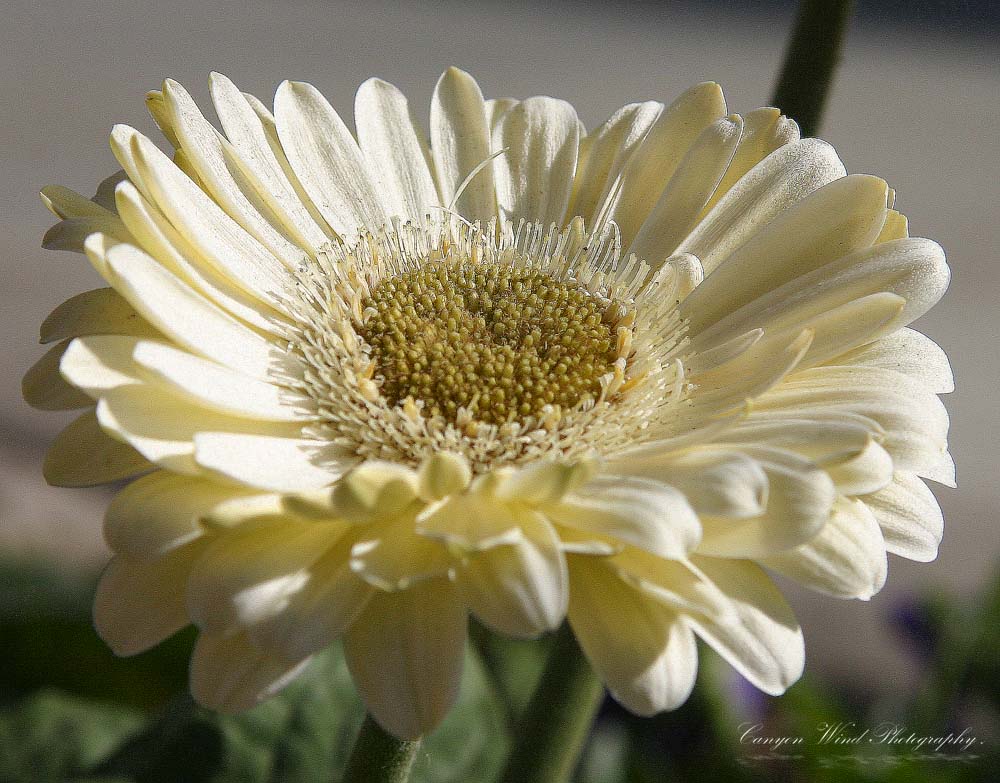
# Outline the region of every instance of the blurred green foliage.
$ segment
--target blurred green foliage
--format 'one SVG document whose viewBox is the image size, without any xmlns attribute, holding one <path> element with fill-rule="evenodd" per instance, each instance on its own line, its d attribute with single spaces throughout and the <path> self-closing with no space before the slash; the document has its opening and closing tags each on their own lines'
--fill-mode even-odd
<svg viewBox="0 0 1000 783">
<path fill-rule="evenodd" d="M 186 666 L 194 634 L 185 631 L 149 653 L 126 660 L 115 658 L 93 633 L 88 615 L 93 580 L 21 564 L 0 565 L 6 588 L 0 600 L 0 783 L 295 783 L 338 779 L 364 714 L 338 646 L 324 653 L 281 696 L 239 716 L 221 716 L 200 708 L 186 695 Z M 695 692 L 681 709 L 649 719 L 635 718 L 608 700 L 602 710 L 577 775 L 577 783 L 723 783 L 778 781 L 821 783 L 983 783 L 997 779 L 1000 715 L 1000 579 L 973 605 L 960 605 L 938 594 L 901 606 L 887 628 L 900 633 L 924 675 L 917 693 L 895 694 L 890 706 L 809 675 L 780 698 L 762 696 L 705 649 Z M 501 640 L 474 623 L 459 704 L 441 728 L 423 744 L 413 779 L 417 783 L 487 783 L 497 777 L 510 746 L 512 730 L 538 679 L 549 643 Z M 889 719 L 922 736 L 943 736 L 969 726 L 983 741 L 967 751 L 873 747 L 844 748 L 810 742 L 774 750 L 741 742 L 744 725 L 759 724 L 758 735 L 814 737 L 820 724 L 878 725 Z"/>
</svg>

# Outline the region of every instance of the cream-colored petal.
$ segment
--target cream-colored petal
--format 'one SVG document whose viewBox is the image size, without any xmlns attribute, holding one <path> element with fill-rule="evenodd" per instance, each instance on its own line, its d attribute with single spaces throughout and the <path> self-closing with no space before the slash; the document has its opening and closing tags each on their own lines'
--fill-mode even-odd
<svg viewBox="0 0 1000 783">
<path fill-rule="evenodd" d="M 256 498 L 251 492 L 226 484 L 174 474 L 164 471 L 157 471 L 131 483 L 115 496 L 107 509 L 104 520 L 104 539 L 115 553 L 138 559 L 148 559 L 160 557 L 202 536 L 204 532 L 199 520 L 212 514 L 217 506 L 240 502 L 252 504 Z"/>
<path fill-rule="evenodd" d="M 124 182 L 117 188 L 116 198 L 120 214 L 135 238 L 135 244 L 165 267 L 170 272 L 226 311 L 249 324 L 271 335 L 288 326 L 288 320 L 269 305 L 263 302 L 221 271 L 175 228 L 160 210 L 146 199 L 130 182 Z"/>
<path fill-rule="evenodd" d="M 127 173 L 123 170 L 118 170 L 100 182 L 92 199 L 93 202 L 112 212 L 117 212 L 114 195 L 115 190 L 120 183 L 127 180 Z"/>
<path fill-rule="evenodd" d="M 146 138 L 137 134 L 132 141 L 133 150 L 142 181 L 149 192 L 150 199 L 214 267 L 246 291 L 280 311 L 283 306 L 283 294 L 294 285 L 294 278 L 289 268 L 232 218 Z"/>
<path fill-rule="evenodd" d="M 61 219 L 94 217 L 99 218 L 106 218 L 114 214 L 114 212 L 66 187 L 58 185 L 50 185 L 42 188 L 40 194 L 43 204 L 57 217 Z"/>
<path fill-rule="evenodd" d="M 829 365 L 848 365 L 883 368 L 893 370 L 917 381 L 936 394 L 954 392 L 954 379 L 948 358 L 942 349 L 927 336 L 908 328 L 903 328 L 874 342 L 828 360 Z"/>
<path fill-rule="evenodd" d="M 736 518 L 744 518 L 756 516 L 764 512 L 767 499 L 768 483 L 766 474 L 756 461 L 738 451 L 721 448 L 700 448 L 681 452 L 652 453 L 623 458 L 610 463 L 607 470 L 660 481 L 679 490 L 697 513 Z"/>
<path fill-rule="evenodd" d="M 81 390 L 68 383 L 60 373 L 60 363 L 71 344 L 71 340 L 65 340 L 51 348 L 29 369 L 22 379 L 22 396 L 29 405 L 40 410 L 70 410 L 88 407 L 93 404 L 93 400 Z"/>
<path fill-rule="evenodd" d="M 415 529 L 412 514 L 402 514 L 364 526 L 358 530 L 352 550 L 350 563 L 352 570 L 364 580 L 383 591 L 405 591 L 426 580 L 453 574 L 457 561 L 443 542 L 420 534 Z"/>
<path fill-rule="evenodd" d="M 250 521 L 222 533 L 209 543 L 192 568 L 186 590 L 188 613 L 193 623 L 209 634 L 229 634 L 267 620 L 287 610 L 295 595 L 316 575 L 309 569 L 343 535 L 346 525 L 295 520 L 287 517 L 267 517 Z"/>
<path fill-rule="evenodd" d="M 545 226 L 554 223 L 562 227 L 568 205 L 576 169 L 579 143 L 578 117 L 572 106 L 564 101 L 546 97 L 533 97 L 520 102 L 504 116 L 493 137 L 493 148 L 508 150 L 493 162 L 499 214 L 514 223 L 523 218 L 530 222 L 538 222 Z"/>
<path fill-rule="evenodd" d="M 749 561 L 694 557 L 694 565 L 728 595 L 738 620 L 717 621 L 702 615 L 686 615 L 696 633 L 756 687 L 771 695 L 780 695 L 801 676 L 804 665 L 804 639 L 799 625 L 790 606 L 764 571 Z"/>
<path fill-rule="evenodd" d="M 266 107 L 255 97 L 241 92 L 228 78 L 218 73 L 211 73 L 210 78 L 210 89 L 217 113 L 230 143 L 239 154 L 234 158 L 259 184 L 259 194 L 271 207 L 275 214 L 283 216 L 286 225 L 298 235 L 303 246 L 318 248 L 335 235 L 308 196 L 295 174 L 281 146 L 274 117 Z"/>
<path fill-rule="evenodd" d="M 131 356 L 143 375 L 167 386 L 170 390 L 191 401 L 216 411 L 246 418 L 278 422 L 308 421 L 316 418 L 314 403 L 292 390 L 250 377 L 162 342 L 143 340 L 136 344 Z"/>
<path fill-rule="evenodd" d="M 832 146 L 818 139 L 806 139 L 787 144 L 769 155 L 732 186 L 681 244 L 677 251 L 690 253 L 701 259 L 707 274 L 715 270 L 721 262 L 784 210 L 830 182 L 845 176 L 846 171 Z"/>
<path fill-rule="evenodd" d="M 519 100 L 512 98 L 501 98 L 497 99 L 486 99 L 484 105 L 488 125 L 491 133 L 495 132 L 504 116 L 508 111 L 518 104 Z"/>
<path fill-rule="evenodd" d="M 835 496 L 834 484 L 828 474 L 811 462 L 791 452 L 761 447 L 748 446 L 742 450 L 756 461 L 766 474 L 768 483 L 766 512 L 760 516 L 743 520 L 702 516 L 703 536 L 698 553 L 724 557 L 756 557 L 788 549 L 812 538 L 827 522 Z"/>
<path fill-rule="evenodd" d="M 440 194 L 445 207 L 451 206 L 469 220 L 487 221 L 496 215 L 497 207 L 492 165 L 483 166 L 468 183 L 456 200 L 459 188 L 474 170 L 491 156 L 491 131 L 487 121 L 485 104 L 481 90 L 471 75 L 453 67 L 443 73 L 436 86 L 432 100 L 430 119 L 431 146 Z"/>
<path fill-rule="evenodd" d="M 126 242 L 131 240 L 131 235 L 119 217 L 115 215 L 110 214 L 106 216 L 71 218 L 63 220 L 49 228 L 43 237 L 42 248 L 49 250 L 82 253 L 87 237 L 94 233 L 103 233 L 119 241 Z"/>
<path fill-rule="evenodd" d="M 44 344 L 74 337 L 93 335 L 129 335 L 141 337 L 155 337 L 159 335 L 158 331 L 142 318 L 136 310 L 119 294 L 112 288 L 101 288 L 82 293 L 70 298 L 53 310 L 40 326 L 40 342 Z"/>
<path fill-rule="evenodd" d="M 604 199 L 626 163 L 643 139 L 664 108 L 663 104 L 651 101 L 640 103 L 628 104 L 617 111 L 581 143 L 587 148 L 585 158 L 582 151 L 574 193 L 569 214 L 582 216 L 590 227 L 595 210 Z"/>
<path fill-rule="evenodd" d="M 908 224 L 906 216 L 891 208 L 888 212 L 885 223 L 880 233 L 875 242 L 877 244 L 885 242 L 909 237 Z"/>
<path fill-rule="evenodd" d="M 138 370 L 132 358 L 133 352 L 141 338 L 127 336 L 107 335 L 78 338 L 71 342 L 60 363 L 60 372 L 67 381 L 96 399 L 106 392 L 120 387 L 140 384 L 141 380 Z"/>
<path fill-rule="evenodd" d="M 441 722 L 457 698 L 464 654 L 467 620 L 466 612 L 451 584 L 444 580 L 431 580 L 408 590 L 391 593 L 375 593 L 365 610 L 346 633 L 344 647 L 349 669 L 368 710 L 385 729 L 401 739 L 414 739 L 430 732 Z"/>
<path fill-rule="evenodd" d="M 394 86 L 379 79 L 370 79 L 361 85 L 355 99 L 355 120 L 359 144 L 388 213 L 415 220 L 432 213 L 434 207 L 440 205 L 440 199 L 430 170 L 428 145 L 412 116 L 406 97 Z"/>
<path fill-rule="evenodd" d="M 737 115 L 712 122 L 691 145 L 650 213 L 646 218 L 628 251 L 648 261 L 656 267 L 674 251 L 686 236 L 722 178 L 734 154 L 743 129 L 742 119 Z"/>
<path fill-rule="evenodd" d="M 897 472 L 891 482 L 877 492 L 860 497 L 874 516 L 881 529 L 887 551 L 918 562 L 930 562 L 936 558 L 943 532 L 944 522 L 941 510 L 933 494 L 924 482 L 913 473 Z"/>
<path fill-rule="evenodd" d="M 192 653 L 190 672 L 190 690 L 196 701 L 207 708 L 221 712 L 232 713 L 248 710 L 277 693 L 300 674 L 308 664 L 309 660 L 289 660 L 260 650 L 250 643 L 244 635 L 220 636 L 201 633 Z"/>
<path fill-rule="evenodd" d="M 155 466 L 130 445 L 114 440 L 104 432 L 98 422 L 94 411 L 87 411 L 60 432 L 46 454 L 43 466 L 43 474 L 47 482 L 53 486 L 70 487 L 94 486 L 127 478 L 152 470 Z"/>
<path fill-rule="evenodd" d="M 727 257 L 681 305 L 681 311 L 690 321 L 690 332 L 695 335 L 744 305 L 794 279 L 813 271 L 834 260 L 871 245 L 881 228 L 886 212 L 887 185 L 882 179 L 864 175 L 850 175 L 826 185 L 782 212 L 750 239 Z"/>
<path fill-rule="evenodd" d="M 267 434 L 262 426 L 256 425 L 242 433 L 204 430 L 194 436 L 194 458 L 199 466 L 243 484 L 281 492 L 294 492 L 316 489 L 332 484 L 352 466 L 353 462 L 335 448 L 315 440 Z"/>
<path fill-rule="evenodd" d="M 275 97 L 275 116 L 279 136 L 285 153 L 303 187 L 327 223 L 345 240 L 352 243 L 361 229 L 377 232 L 386 223 L 386 214 L 379 200 L 366 162 L 355 140 L 338 114 L 315 87 L 305 83 L 285 81 L 280 85 Z"/>
<path fill-rule="evenodd" d="M 619 226 L 625 246 L 630 245 L 690 147 L 706 127 L 726 114 L 725 102 L 720 86 L 712 82 L 705 82 L 689 89 L 661 112 L 612 184 L 597 210 L 592 230 L 599 230 L 611 219 Z"/>
<path fill-rule="evenodd" d="M 570 624 L 587 658 L 614 698 L 634 713 L 645 716 L 676 707 L 685 701 L 693 688 L 697 666 L 697 652 L 693 635 L 675 611 L 648 597 L 622 580 L 599 559 L 573 556 L 570 561 L 571 588 L 569 610 Z"/>
<path fill-rule="evenodd" d="M 708 616 L 719 622 L 737 620 L 728 597 L 709 579 L 702 574 L 687 561 L 671 560 L 664 559 L 638 548 L 629 547 L 615 555 L 608 561 L 620 578 L 642 591 L 645 596 L 665 604 L 673 610 L 685 614 L 695 613 Z"/>
<path fill-rule="evenodd" d="M 141 251 L 128 245 L 116 245 L 107 252 L 107 262 L 117 289 L 136 310 L 168 337 L 199 354 L 253 377 L 268 379 L 276 374 L 299 372 L 301 368 L 287 354 L 216 307 Z"/>
<path fill-rule="evenodd" d="M 139 560 L 120 555 L 113 558 L 103 573 L 95 591 L 93 615 L 95 628 L 98 634 L 116 654 L 125 656 L 140 653 L 154 646 L 189 624 L 184 599 L 185 583 L 192 564 L 202 551 L 202 542 L 195 541 L 154 560 Z"/>
<path fill-rule="evenodd" d="M 540 460 L 514 470 L 498 471 L 495 495 L 502 500 L 525 503 L 534 506 L 556 503 L 569 492 L 587 482 L 596 473 L 596 464 L 593 460 L 583 459 L 572 463 L 552 460 Z"/>
<path fill-rule="evenodd" d="M 358 524 L 399 514 L 419 497 L 419 481 L 416 471 L 402 464 L 376 460 L 367 460 L 351 470 L 331 487 L 298 493 L 285 498 L 286 507 L 297 514 L 316 519 L 338 519 Z"/>
<path fill-rule="evenodd" d="M 197 474 L 202 472 L 195 460 L 195 438 L 199 433 L 214 434 L 246 434 L 250 436 L 276 436 L 293 437 L 301 431 L 298 425 L 291 423 L 272 423 L 233 417 L 213 412 L 149 385 L 130 385 L 108 390 L 102 394 L 96 412 L 100 424 L 109 434 L 130 444 L 146 457 L 160 466 L 180 473 Z"/>
<path fill-rule="evenodd" d="M 447 545 L 465 550 L 476 551 L 516 541 L 521 537 L 520 526 L 522 519 L 533 517 L 537 512 L 501 502 L 479 492 L 452 496 L 443 501 L 426 507 L 417 517 L 417 531 L 421 534 Z"/>
<path fill-rule="evenodd" d="M 906 300 L 901 312 L 878 330 L 875 336 L 891 333 L 923 314 L 943 295 L 949 280 L 949 273 L 941 248 L 930 240 L 912 239 L 869 247 L 838 259 L 810 273 L 796 277 L 724 317 L 692 339 L 692 349 L 699 350 L 726 341 L 757 327 L 774 330 L 807 323 L 842 306 L 871 295 L 888 292 Z"/>
<path fill-rule="evenodd" d="M 375 591 L 373 587 L 351 571 L 349 563 L 352 536 L 346 535 L 340 539 L 308 568 L 309 578 L 289 599 L 288 606 L 280 612 L 259 621 L 248 631 L 249 637 L 256 645 L 290 659 L 297 659 L 322 650 L 342 635 L 360 614 Z"/>
<path fill-rule="evenodd" d="M 763 565 L 808 587 L 836 597 L 867 600 L 881 589 L 885 582 L 887 574 L 886 547 L 876 519 L 864 503 L 859 500 L 841 499 L 835 504 L 833 514 L 820 532 L 808 542 L 791 550 L 759 559 Z"/>
<path fill-rule="evenodd" d="M 418 472 L 419 490 L 420 497 L 428 502 L 442 499 L 454 493 L 462 492 L 472 480 L 472 469 L 463 455 L 449 452 L 438 452 L 424 459 Z"/>
<path fill-rule="evenodd" d="M 802 371 L 755 402 L 757 415 L 808 418 L 816 412 L 829 414 L 839 412 L 866 417 L 878 423 L 885 432 L 880 444 L 891 454 L 897 468 L 914 472 L 936 480 L 953 481 L 954 477 L 948 475 L 947 436 L 949 421 L 947 412 L 939 398 L 916 381 L 895 371 L 874 367 L 841 366 L 837 367 L 817 367 Z"/>
<path fill-rule="evenodd" d="M 178 82 L 169 79 L 164 82 L 163 93 L 167 112 L 182 148 L 190 159 L 200 181 L 219 206 L 245 230 L 287 266 L 293 269 L 297 268 L 305 256 L 302 248 L 291 239 L 281 220 L 259 194 L 260 187 L 236 163 L 236 155 L 231 146 L 204 117 L 191 97 Z"/>
<path fill-rule="evenodd" d="M 568 598 L 568 576 L 559 538 L 551 526 L 540 516 L 522 515 L 519 521 L 523 535 L 516 541 L 471 554 L 457 571 L 456 583 L 463 600 L 473 614 L 500 633 L 521 638 L 532 638 L 558 627 L 565 615 Z"/>
<path fill-rule="evenodd" d="M 774 151 L 783 146 L 798 141 L 800 137 L 798 125 L 792 120 L 782 115 L 779 109 L 768 107 L 752 110 L 743 117 L 744 127 L 735 153 L 720 183 L 704 210 L 705 214 L 744 176 L 754 167 Z"/>
<path fill-rule="evenodd" d="M 628 476 L 601 475 L 563 498 L 560 503 L 545 512 L 553 521 L 563 526 L 612 537 L 667 558 L 681 558 L 698 545 L 701 535 L 699 518 L 680 491 L 660 481 Z"/>
<path fill-rule="evenodd" d="M 841 459 L 827 461 L 823 466 L 835 485 L 838 493 L 849 496 L 860 495 L 877 491 L 889 483 L 893 474 L 893 459 L 879 443 L 872 438 L 860 452 L 844 455 Z"/>
</svg>

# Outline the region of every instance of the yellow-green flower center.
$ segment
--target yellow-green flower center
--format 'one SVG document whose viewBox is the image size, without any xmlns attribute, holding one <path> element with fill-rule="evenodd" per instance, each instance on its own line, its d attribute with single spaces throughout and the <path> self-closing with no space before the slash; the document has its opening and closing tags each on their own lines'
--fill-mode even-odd
<svg viewBox="0 0 1000 783">
<path fill-rule="evenodd" d="M 426 415 L 438 415 L 453 421 L 462 407 L 476 420 L 497 425 L 541 414 L 545 405 L 573 408 L 588 396 L 597 399 L 601 388 L 599 379 L 611 370 L 619 354 L 615 323 L 620 312 L 615 302 L 598 299 L 577 283 L 558 281 L 538 270 L 460 260 L 426 262 L 420 268 L 383 280 L 362 303 L 364 325 L 358 332 L 370 346 L 382 395 L 393 405 L 410 398 L 423 401 Z"/>
</svg>

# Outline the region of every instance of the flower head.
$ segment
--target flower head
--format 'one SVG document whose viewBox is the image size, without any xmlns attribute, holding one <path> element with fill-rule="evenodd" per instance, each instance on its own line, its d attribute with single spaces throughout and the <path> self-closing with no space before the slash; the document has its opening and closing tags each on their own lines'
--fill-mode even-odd
<svg viewBox="0 0 1000 783">
<path fill-rule="evenodd" d="M 285 82 L 271 111 L 218 74 L 210 82 L 223 133 L 207 122 L 183 88 L 170 80 L 146 102 L 173 150 L 172 158 L 131 127 L 115 126 L 111 144 L 122 168 L 89 200 L 56 186 L 42 195 L 61 221 L 46 235 L 46 246 L 84 252 L 108 284 L 61 304 L 42 326 L 42 341 L 57 344 L 25 377 L 25 395 L 38 408 L 86 410 L 58 438 L 45 463 L 49 481 L 73 487 L 134 478 L 110 504 L 104 532 L 115 555 L 99 584 L 94 617 L 101 636 L 122 655 L 143 651 L 191 622 L 200 630 L 191 667 L 192 692 L 207 706 L 238 711 L 279 690 L 318 651 L 342 637 L 352 674 L 369 709 L 391 732 L 411 738 L 440 723 L 457 692 L 469 612 L 501 633 L 532 638 L 569 621 L 590 661 L 619 701 L 641 715 L 678 706 L 694 684 L 698 635 L 760 689 L 779 694 L 802 673 L 802 632 L 765 568 L 835 596 L 868 599 L 886 580 L 886 552 L 924 561 L 935 557 L 942 517 L 923 479 L 953 483 L 945 412 L 936 395 L 952 390 L 950 368 L 939 347 L 906 326 L 936 302 L 949 281 L 943 253 L 932 241 L 911 238 L 882 179 L 847 174 L 834 151 L 770 108 L 729 116 L 717 84 L 698 84 L 671 104 L 630 103 L 589 134 L 567 103 L 550 98 L 485 100 L 472 77 L 452 68 L 440 78 L 431 107 L 429 146 L 398 89 L 375 79 L 361 85 L 355 107 L 356 136 L 312 86 Z"/>
</svg>

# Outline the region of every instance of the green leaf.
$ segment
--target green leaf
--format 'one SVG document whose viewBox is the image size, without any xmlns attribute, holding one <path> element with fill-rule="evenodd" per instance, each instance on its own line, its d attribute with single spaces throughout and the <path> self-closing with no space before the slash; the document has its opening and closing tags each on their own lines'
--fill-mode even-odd
<svg viewBox="0 0 1000 783">
<path fill-rule="evenodd" d="M 42 690 L 0 710 L 0 779 L 6 783 L 44 783 L 48 781 L 63 781 L 83 774 L 143 724 L 141 712 L 124 707 L 93 702 L 53 690 Z"/>
</svg>

